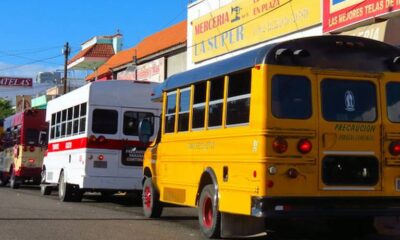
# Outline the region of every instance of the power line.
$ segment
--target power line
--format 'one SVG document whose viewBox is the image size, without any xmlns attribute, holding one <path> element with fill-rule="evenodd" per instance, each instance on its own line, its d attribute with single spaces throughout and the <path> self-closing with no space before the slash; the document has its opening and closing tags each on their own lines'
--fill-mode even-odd
<svg viewBox="0 0 400 240">
<path fill-rule="evenodd" d="M 45 62 L 47 60 L 58 58 L 58 57 L 63 56 L 63 54 L 59 54 L 59 55 L 43 59 L 37 60 L 20 65 L 11 67 L 7 67 L 7 68 L 0 69 L 0 71 L 3 71 L 15 69 L 30 65 L 36 63 L 41 62 Z"/>
</svg>

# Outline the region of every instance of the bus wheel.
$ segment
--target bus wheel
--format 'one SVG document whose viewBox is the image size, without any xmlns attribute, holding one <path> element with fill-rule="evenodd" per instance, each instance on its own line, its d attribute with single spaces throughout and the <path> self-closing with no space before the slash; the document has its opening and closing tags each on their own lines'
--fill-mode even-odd
<svg viewBox="0 0 400 240">
<path fill-rule="evenodd" d="M 41 195 L 45 196 L 46 195 L 50 195 L 52 191 L 52 187 L 51 186 L 41 185 L 40 184 L 40 189 Z"/>
<path fill-rule="evenodd" d="M 4 172 L 0 172 L 0 186 L 6 186 L 8 182 L 8 179 L 5 173 Z"/>
<path fill-rule="evenodd" d="M 149 218 L 156 218 L 160 217 L 162 213 L 163 207 L 160 201 L 159 200 L 159 194 L 153 183 L 151 178 L 146 178 L 143 187 L 142 199 L 143 203 L 143 211 L 145 216 Z"/>
<path fill-rule="evenodd" d="M 10 188 L 14 189 L 18 189 L 20 185 L 18 178 L 15 175 L 15 170 L 13 169 L 11 170 L 10 181 Z"/>
<path fill-rule="evenodd" d="M 204 187 L 201 192 L 199 200 L 198 209 L 198 213 L 200 228 L 201 232 L 208 238 L 220 238 L 220 222 L 221 216 L 218 210 L 217 195 L 213 184 L 209 184 Z"/>
<path fill-rule="evenodd" d="M 62 202 L 69 202 L 73 200 L 73 186 L 70 184 L 65 182 L 64 174 L 65 173 L 61 172 L 59 180 L 58 192 L 59 198 Z"/>
</svg>

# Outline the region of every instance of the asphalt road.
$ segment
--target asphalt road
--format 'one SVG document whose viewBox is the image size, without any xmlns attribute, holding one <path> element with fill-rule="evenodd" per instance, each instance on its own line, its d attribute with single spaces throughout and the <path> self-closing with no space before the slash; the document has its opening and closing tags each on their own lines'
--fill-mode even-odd
<svg viewBox="0 0 400 240">
<path fill-rule="evenodd" d="M 196 209 L 173 207 L 165 208 L 161 219 L 151 220 L 143 217 L 140 201 L 122 196 L 115 196 L 105 200 L 95 194 L 85 196 L 81 203 L 63 203 L 59 202 L 55 191 L 51 196 L 42 197 L 38 188 L 27 186 L 17 190 L 6 188 L 0 188 L 0 240 L 7 240 L 109 240 L 117 240 L 136 239 L 141 240 L 166 239 L 170 240 L 179 239 L 185 240 L 198 239 L 204 239 L 198 230 L 197 213 Z M 400 239 L 400 231 L 397 235 L 397 224 L 393 224 L 392 219 L 382 219 L 379 225 L 384 227 L 386 232 L 393 236 L 374 234 L 361 239 L 363 240 L 393 240 Z M 267 236 L 262 236 L 255 239 L 277 239 Z M 300 236 L 295 240 L 308 240 Z"/>
</svg>

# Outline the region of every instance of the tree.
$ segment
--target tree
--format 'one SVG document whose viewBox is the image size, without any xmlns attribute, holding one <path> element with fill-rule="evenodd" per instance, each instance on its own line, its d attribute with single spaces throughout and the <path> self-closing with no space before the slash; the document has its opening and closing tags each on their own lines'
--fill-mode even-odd
<svg viewBox="0 0 400 240">
<path fill-rule="evenodd" d="M 15 113 L 15 111 L 12 106 L 10 101 L 2 98 L 0 98 L 0 119 L 3 119 Z"/>
</svg>

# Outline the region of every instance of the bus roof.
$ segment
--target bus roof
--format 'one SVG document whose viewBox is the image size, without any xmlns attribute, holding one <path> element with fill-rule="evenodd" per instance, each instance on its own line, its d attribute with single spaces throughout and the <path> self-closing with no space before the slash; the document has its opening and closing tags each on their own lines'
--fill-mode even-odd
<svg viewBox="0 0 400 240">
<path fill-rule="evenodd" d="M 159 85 L 158 83 L 138 82 L 127 80 L 111 80 L 107 81 L 97 81 L 89 83 L 79 88 L 59 97 L 48 102 L 47 107 L 46 121 L 49 121 L 51 114 L 83 103 L 88 103 L 88 106 L 93 105 L 115 107 L 134 107 L 154 109 L 158 109 L 160 108 L 159 104 L 151 101 L 152 89 Z"/>
<path fill-rule="evenodd" d="M 258 64 L 267 64 L 293 66 L 311 67 L 323 69 L 332 69 L 373 72 L 396 71 L 400 71 L 400 49 L 391 45 L 378 41 L 354 36 L 336 35 L 328 35 L 324 36 L 317 36 L 290 40 L 278 43 L 270 44 L 225 60 L 210 64 L 181 73 L 171 76 L 161 85 L 155 89 L 155 95 L 152 99 L 159 99 L 162 92 L 189 85 L 193 83 L 210 79 L 219 76 L 253 67 Z M 396 63 L 395 62 L 395 57 L 399 57 Z"/>
</svg>

